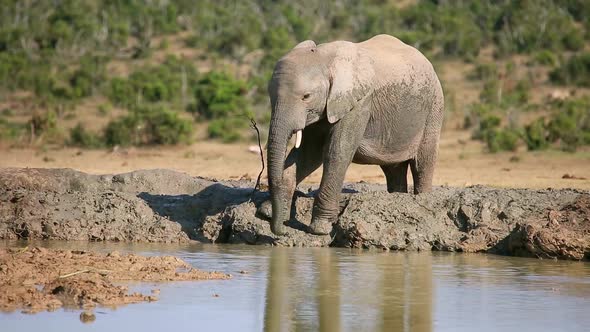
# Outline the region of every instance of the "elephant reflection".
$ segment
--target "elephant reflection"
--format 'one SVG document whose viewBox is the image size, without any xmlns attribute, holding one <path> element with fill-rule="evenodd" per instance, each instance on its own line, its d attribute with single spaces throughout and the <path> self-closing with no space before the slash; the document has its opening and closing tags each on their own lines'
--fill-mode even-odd
<svg viewBox="0 0 590 332">
<path fill-rule="evenodd" d="M 358 255 L 346 255 L 349 264 L 342 264 L 341 255 L 330 249 L 310 249 L 312 260 L 303 255 L 293 255 L 292 248 L 274 248 L 271 254 L 268 275 L 264 321 L 265 331 L 340 331 L 344 330 L 383 331 L 432 331 L 432 285 L 431 256 L 427 254 L 405 254 L 391 253 L 373 254 L 364 252 Z"/>
<path fill-rule="evenodd" d="M 340 331 L 340 297 L 339 272 L 331 250 L 319 249 L 314 249 L 312 266 L 304 266 L 293 259 L 298 255 L 291 255 L 290 250 L 296 250 L 291 248 L 274 248 L 271 254 L 269 268 L 264 321 L 265 331 L 284 331 L 299 330 Z M 294 289 L 289 287 L 297 280 L 301 282 L 304 278 L 299 278 L 298 272 L 305 271 L 310 267 L 318 276 L 317 285 L 305 285 L 301 283 Z M 317 311 L 317 315 L 310 315 L 305 313 Z"/>
</svg>

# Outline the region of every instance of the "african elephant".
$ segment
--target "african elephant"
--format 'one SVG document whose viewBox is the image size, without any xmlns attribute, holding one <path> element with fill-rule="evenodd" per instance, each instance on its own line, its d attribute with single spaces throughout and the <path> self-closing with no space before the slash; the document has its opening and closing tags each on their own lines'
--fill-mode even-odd
<svg viewBox="0 0 590 332">
<path fill-rule="evenodd" d="M 277 62 L 268 88 L 272 109 L 268 143 L 268 179 L 271 199 L 261 205 L 258 212 L 269 217 L 272 213 L 271 229 L 276 235 L 284 234 L 296 185 L 323 164 L 323 172 L 319 191 L 315 198 L 310 229 L 312 234 L 329 234 L 339 212 L 339 200 L 346 171 L 350 163 L 380 165 L 385 175 L 389 192 L 407 192 L 407 170 L 409 165 L 413 177 L 415 194 L 430 191 L 437 157 L 439 140 L 443 117 L 444 100 L 441 85 L 431 63 L 416 49 L 389 35 L 379 35 L 360 43 L 338 41 L 317 45 L 311 40 L 301 42 Z M 285 157 L 291 135 L 296 135 L 295 148 Z"/>
</svg>

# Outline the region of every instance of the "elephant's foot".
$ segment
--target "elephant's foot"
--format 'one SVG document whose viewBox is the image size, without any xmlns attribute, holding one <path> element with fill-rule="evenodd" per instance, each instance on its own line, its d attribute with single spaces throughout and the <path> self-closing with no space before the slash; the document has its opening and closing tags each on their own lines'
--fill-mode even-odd
<svg viewBox="0 0 590 332">
<path fill-rule="evenodd" d="M 313 219 L 310 225 L 309 224 L 310 233 L 317 235 L 326 235 L 331 233 L 333 227 L 332 222 L 327 219 L 323 218 L 313 218 Z"/>
<path fill-rule="evenodd" d="M 258 216 L 263 217 L 261 218 L 271 219 L 272 217 L 272 204 L 270 200 L 266 200 L 259 206 L 256 212 Z"/>
<path fill-rule="evenodd" d="M 287 234 L 287 226 L 284 225 L 284 222 L 280 221 L 280 222 L 271 221 L 271 229 L 272 233 L 279 236 Z"/>
</svg>

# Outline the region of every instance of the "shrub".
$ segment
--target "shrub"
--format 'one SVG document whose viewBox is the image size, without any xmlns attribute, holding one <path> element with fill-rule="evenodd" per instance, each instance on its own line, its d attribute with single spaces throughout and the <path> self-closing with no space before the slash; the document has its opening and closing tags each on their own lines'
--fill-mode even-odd
<svg viewBox="0 0 590 332">
<path fill-rule="evenodd" d="M 108 115 L 112 111 L 112 107 L 110 104 L 106 103 L 104 104 L 100 104 L 98 107 L 98 114 L 102 116 L 104 116 Z"/>
<path fill-rule="evenodd" d="M 135 102 L 136 94 L 135 89 L 131 83 L 131 82 L 123 78 L 119 78 L 115 77 L 110 82 L 110 88 L 108 92 L 108 96 L 111 101 L 116 104 L 123 106 L 128 107 L 132 106 Z"/>
<path fill-rule="evenodd" d="M 487 146 L 489 151 L 493 153 L 501 151 L 515 151 L 517 148 L 518 142 L 520 138 L 520 134 L 517 130 L 509 128 L 502 129 L 491 129 L 486 131 L 486 135 L 485 137 Z"/>
<path fill-rule="evenodd" d="M 563 64 L 550 73 L 550 77 L 551 81 L 562 84 L 572 84 L 590 87 L 590 53 L 589 52 L 578 55 L 574 55 Z"/>
<path fill-rule="evenodd" d="M 147 103 L 170 102 L 176 100 L 181 97 L 183 79 L 186 79 L 187 86 L 195 85 L 196 80 L 196 69 L 190 62 L 171 56 L 165 60 L 163 64 L 156 66 L 146 66 L 139 69 L 130 74 L 128 78 L 123 78 L 117 77 L 112 79 L 107 93 L 110 100 L 115 104 L 130 108 L 140 103 L 146 102 Z"/>
<path fill-rule="evenodd" d="M 547 127 L 548 131 L 548 139 L 552 142 L 558 142 L 562 150 L 569 151 L 575 151 L 581 145 L 589 144 L 590 128 L 590 98 L 582 98 L 580 99 L 566 100 L 555 103 L 556 109 Z"/>
<path fill-rule="evenodd" d="M 495 129 L 499 127 L 501 123 L 501 118 L 493 113 L 493 107 L 488 104 L 473 104 L 471 110 L 469 119 L 469 124 L 475 124 L 476 126 L 471 138 L 482 140 L 487 136 L 487 132 Z"/>
<path fill-rule="evenodd" d="M 79 122 L 75 127 L 70 130 L 70 137 L 69 144 L 75 146 L 86 148 L 98 148 L 103 146 L 103 138 L 98 135 L 98 134 L 90 132 Z"/>
<path fill-rule="evenodd" d="M 498 73 L 498 69 L 496 63 L 480 63 L 475 66 L 474 71 L 469 74 L 468 78 L 476 80 L 482 80 L 486 81 L 494 79 L 497 79 Z"/>
<path fill-rule="evenodd" d="M 36 135 L 49 131 L 57 127 L 57 114 L 52 111 L 48 111 L 43 113 L 34 113 L 30 120 L 30 124 Z"/>
<path fill-rule="evenodd" d="M 195 104 L 189 105 L 188 110 L 193 113 L 198 115 L 204 119 L 209 120 L 208 131 L 209 137 L 214 138 L 221 138 L 224 142 L 229 142 L 237 140 L 241 137 L 240 130 L 248 126 L 248 118 L 252 118 L 253 114 L 250 108 L 250 104 L 246 96 L 248 88 L 245 82 L 236 79 L 224 72 L 211 71 L 199 80 L 195 88 Z"/>
<path fill-rule="evenodd" d="M 500 52 L 504 54 L 515 52 L 524 53 L 545 49 L 559 51 L 565 48 L 575 50 L 579 49 L 580 33 L 567 11 L 561 10 L 557 2 L 548 0 L 541 0 L 537 1 L 516 1 L 508 2 L 504 5 L 498 5 L 501 9 L 497 16 L 498 20 L 494 26 L 495 34 L 495 40 L 499 47 Z"/>
<path fill-rule="evenodd" d="M 136 116 L 132 114 L 125 116 L 120 118 L 109 122 L 104 131 L 105 143 L 109 146 L 121 145 L 122 146 L 136 145 L 140 143 L 138 136 L 138 120 Z"/>
<path fill-rule="evenodd" d="M 106 144 L 110 146 L 119 145 L 125 146 L 132 145 L 141 145 L 158 144 L 171 145 L 181 143 L 188 143 L 192 135 L 192 125 L 191 121 L 180 118 L 177 113 L 171 111 L 163 107 L 137 107 L 127 115 L 112 121 L 108 124 L 104 132 Z"/>
<path fill-rule="evenodd" d="M 0 139 L 6 139 L 13 140 L 17 139 L 25 134 L 27 129 L 27 125 L 22 123 L 17 123 L 8 121 L 4 117 L 0 117 Z"/>
<path fill-rule="evenodd" d="M 197 114 L 208 120 L 222 118 L 246 112 L 248 108 L 248 104 L 245 95 L 247 91 L 247 86 L 245 82 L 236 79 L 224 72 L 211 71 L 198 81 L 195 90 L 195 96 L 196 104 L 190 107 L 189 111 Z"/>
<path fill-rule="evenodd" d="M 145 117 L 145 126 L 149 144 L 155 144 L 172 145 L 180 143 L 187 143 L 190 141 L 192 133 L 192 125 L 191 121 L 179 117 L 177 113 L 163 108 L 159 108 L 147 111 Z"/>
<path fill-rule="evenodd" d="M 584 48 L 584 37 L 582 33 L 577 29 L 572 29 L 569 33 L 565 33 L 563 38 L 562 41 L 566 49 L 572 51 L 578 51 Z"/>
<path fill-rule="evenodd" d="M 243 128 L 247 125 L 245 121 L 240 121 L 240 119 L 230 118 L 223 118 L 221 119 L 216 119 L 211 121 L 208 126 L 208 134 L 210 138 L 220 138 L 224 142 L 228 143 L 237 141 L 242 138 L 239 129 Z"/>
<path fill-rule="evenodd" d="M 556 55 L 552 52 L 548 50 L 544 50 L 537 52 L 534 56 L 534 58 L 535 62 L 541 65 L 553 66 L 557 64 L 557 59 Z"/>
<path fill-rule="evenodd" d="M 530 151 L 542 150 L 548 148 L 549 146 L 547 131 L 544 118 L 540 118 L 525 126 L 524 138 L 527 148 Z"/>
</svg>

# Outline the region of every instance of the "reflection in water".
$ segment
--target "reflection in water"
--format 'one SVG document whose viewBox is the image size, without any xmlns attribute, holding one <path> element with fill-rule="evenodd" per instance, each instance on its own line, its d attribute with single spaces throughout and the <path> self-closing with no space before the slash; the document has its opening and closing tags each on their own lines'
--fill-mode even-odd
<svg viewBox="0 0 590 332">
<path fill-rule="evenodd" d="M 288 267 L 287 252 L 284 250 L 274 250 L 270 256 L 270 261 L 268 269 L 265 312 L 264 323 L 265 331 L 284 331 L 288 322 L 289 314 L 287 297 L 288 289 L 289 275 Z"/>
<path fill-rule="evenodd" d="M 414 253 L 406 255 L 384 253 L 378 257 L 378 265 L 382 272 L 381 291 L 382 289 L 381 308 L 382 318 L 380 331 L 432 331 L 432 268 L 431 254 L 424 254 Z"/>
<path fill-rule="evenodd" d="M 389 252 L 326 248 L 273 248 L 256 246 L 183 244 L 177 245 L 71 242 L 0 242 L 0 246 L 44 246 L 85 250 L 135 252 L 146 255 L 170 254 L 175 255 L 200 268 L 235 274 L 232 280 L 162 284 L 160 301 L 123 307 L 114 310 L 98 309 L 96 319 L 92 326 L 99 330 L 130 330 L 157 331 L 186 328 L 187 318 L 198 323 L 199 330 L 217 330 L 223 321 L 223 330 L 252 331 L 473 331 L 475 326 L 478 331 L 587 331 L 590 323 L 590 263 L 566 262 L 472 254 Z M 27 316 L 17 313 L 0 315 L 0 331 L 78 331 L 82 325 L 77 316 L 63 311 Z M 248 274 L 238 274 L 245 269 Z M 212 298 L 212 293 L 221 294 Z"/>
<path fill-rule="evenodd" d="M 300 259 L 302 255 L 294 255 L 294 248 L 274 248 L 270 255 L 267 279 L 264 325 L 266 331 L 340 331 L 344 325 L 349 330 L 403 331 L 432 331 L 432 256 L 428 254 L 409 254 L 385 253 L 373 255 L 355 255 L 353 261 L 348 260 L 352 256 L 344 256 L 333 250 L 318 249 L 312 250 L 310 259 Z M 358 271 L 359 265 L 363 267 L 363 271 Z"/>
</svg>

